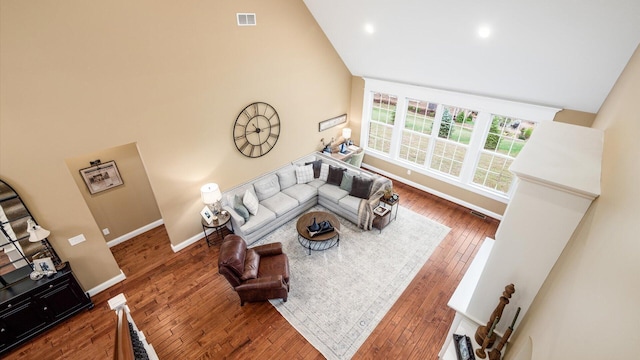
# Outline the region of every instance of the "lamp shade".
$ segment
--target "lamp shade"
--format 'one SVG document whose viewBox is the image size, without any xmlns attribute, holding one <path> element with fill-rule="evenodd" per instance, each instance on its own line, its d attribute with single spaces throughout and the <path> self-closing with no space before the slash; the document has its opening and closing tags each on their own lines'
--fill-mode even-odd
<svg viewBox="0 0 640 360">
<path fill-rule="evenodd" d="M 209 183 L 201 186 L 201 197 L 203 203 L 209 205 L 213 204 L 221 199 L 222 195 L 218 185 L 214 183 Z"/>
<path fill-rule="evenodd" d="M 29 241 L 32 242 L 38 242 L 42 240 L 47 238 L 50 234 L 50 231 L 47 230 L 38 225 L 36 225 L 34 221 L 30 218 L 27 223 L 28 223 L 28 228 L 27 230 L 30 235 L 29 237 Z"/>
<path fill-rule="evenodd" d="M 345 139 L 350 139 L 351 137 L 351 129 L 349 128 L 343 128 L 342 131 L 342 137 Z"/>
</svg>

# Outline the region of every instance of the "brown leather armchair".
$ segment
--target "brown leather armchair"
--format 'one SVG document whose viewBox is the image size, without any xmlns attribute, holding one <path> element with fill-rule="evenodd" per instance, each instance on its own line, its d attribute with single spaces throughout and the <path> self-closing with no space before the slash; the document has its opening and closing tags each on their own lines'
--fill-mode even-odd
<svg viewBox="0 0 640 360">
<path fill-rule="evenodd" d="M 241 307 L 245 302 L 262 301 L 270 299 L 282 298 L 286 303 L 289 289 L 289 265 L 287 255 L 282 252 L 282 243 L 275 243 L 267 244 L 248 249 L 244 240 L 240 236 L 233 234 L 228 234 L 221 245 L 218 263 L 219 271 L 227 279 L 239 296 L 241 301 Z"/>
</svg>

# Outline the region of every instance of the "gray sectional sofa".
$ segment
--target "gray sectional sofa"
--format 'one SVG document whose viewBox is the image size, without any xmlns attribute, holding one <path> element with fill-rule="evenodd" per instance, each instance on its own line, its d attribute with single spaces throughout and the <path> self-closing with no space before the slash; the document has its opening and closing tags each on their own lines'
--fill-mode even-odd
<svg viewBox="0 0 640 360">
<path fill-rule="evenodd" d="M 250 245 L 290 220 L 296 218 L 318 203 L 330 211 L 366 229 L 370 229 L 371 205 L 375 206 L 385 187 L 393 185 L 390 180 L 320 153 L 313 153 L 241 185 L 224 192 L 221 200 L 223 208 L 230 213 L 234 232 L 243 238 Z"/>
</svg>

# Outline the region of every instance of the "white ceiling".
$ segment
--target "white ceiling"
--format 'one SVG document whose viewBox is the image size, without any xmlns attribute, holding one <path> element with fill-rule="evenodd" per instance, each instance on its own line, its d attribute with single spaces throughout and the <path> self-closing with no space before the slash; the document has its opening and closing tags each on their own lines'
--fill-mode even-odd
<svg viewBox="0 0 640 360">
<path fill-rule="evenodd" d="M 596 113 L 640 41 L 640 0 L 541 0 L 535 1 L 465 0 L 432 1 L 426 0 L 303 0 L 306 5 L 353 75 L 456 91 Z M 483 39 L 477 35 L 478 28 L 485 23 L 493 29 L 490 37 Z M 370 24 L 376 29 L 372 35 L 365 31 L 365 24 Z"/>
</svg>

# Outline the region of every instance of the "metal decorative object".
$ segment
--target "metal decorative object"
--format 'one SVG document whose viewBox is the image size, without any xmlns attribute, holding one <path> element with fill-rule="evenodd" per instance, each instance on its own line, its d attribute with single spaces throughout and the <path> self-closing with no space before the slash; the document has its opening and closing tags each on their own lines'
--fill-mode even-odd
<svg viewBox="0 0 640 360">
<path fill-rule="evenodd" d="M 248 157 L 255 158 L 265 155 L 274 147 L 278 140 L 281 129 L 281 124 L 279 116 L 276 110 L 269 104 L 262 102 L 255 102 L 245 107 L 239 114 L 236 119 L 233 130 L 233 136 L 235 145 L 239 152 Z"/>
</svg>

